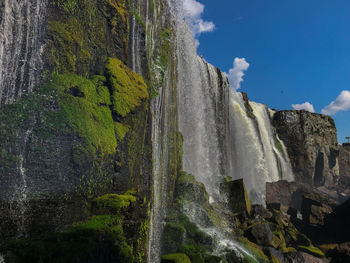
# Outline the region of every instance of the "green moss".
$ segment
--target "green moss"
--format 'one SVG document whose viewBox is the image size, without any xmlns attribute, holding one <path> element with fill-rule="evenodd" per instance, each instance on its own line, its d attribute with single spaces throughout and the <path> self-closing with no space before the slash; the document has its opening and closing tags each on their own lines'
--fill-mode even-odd
<svg viewBox="0 0 350 263">
<path fill-rule="evenodd" d="M 130 13 L 134 18 L 135 16 L 135 18 L 139 25 L 140 25 L 145 29 L 146 29 L 146 25 L 144 21 L 142 19 L 135 11 L 131 10 Z"/>
<path fill-rule="evenodd" d="M 116 124 L 115 122 L 115 127 L 119 142 L 123 140 L 130 129 L 129 125 L 128 125 L 121 123 L 117 122 Z"/>
<path fill-rule="evenodd" d="M 118 116 L 125 117 L 130 113 L 135 111 L 136 107 L 140 107 L 143 102 L 149 98 L 147 87 L 142 78 L 127 67 L 119 60 L 110 58 L 106 66 L 106 71 L 109 83 L 112 96 L 112 101 L 113 109 L 114 113 Z"/>
<path fill-rule="evenodd" d="M 270 262 L 273 263 L 281 263 L 281 262 L 276 256 L 272 255 L 271 254 L 271 258 Z"/>
<path fill-rule="evenodd" d="M 101 196 L 94 199 L 94 202 L 98 209 L 105 209 L 105 211 L 113 212 L 115 213 L 130 206 L 130 204 L 136 201 L 136 197 L 130 194 L 119 195 L 117 194 L 108 194 Z"/>
<path fill-rule="evenodd" d="M 161 259 L 162 259 L 161 263 L 191 263 L 191 261 L 186 255 L 181 253 L 176 253 L 178 254 L 171 254 L 163 255 Z"/>
<path fill-rule="evenodd" d="M 284 154 L 283 149 L 283 147 L 280 141 L 278 140 L 276 140 L 275 144 L 276 148 L 280 151 L 281 154 Z"/>
<path fill-rule="evenodd" d="M 313 255 L 317 257 L 321 257 L 321 258 L 325 256 L 323 252 L 318 248 L 313 246 L 298 246 L 298 250 L 300 250 Z"/>
<path fill-rule="evenodd" d="M 137 262 L 141 263 L 145 261 L 146 259 L 147 243 L 148 239 L 149 227 L 149 219 L 145 219 L 141 224 L 138 233 L 137 245 L 136 252 L 137 258 Z"/>
<path fill-rule="evenodd" d="M 241 243 L 252 253 L 253 257 L 253 259 L 252 260 L 250 255 L 245 255 L 245 258 L 246 256 L 248 262 L 269 262 L 269 260 L 265 254 L 263 252 L 259 246 L 254 243 L 250 242 L 248 239 L 244 238 L 240 239 Z"/>
<path fill-rule="evenodd" d="M 119 262 L 128 263 L 133 262 L 132 249 L 127 243 L 123 233 L 122 218 L 115 216 L 106 215 L 102 216 L 94 216 L 86 221 L 74 224 L 65 231 L 41 238 L 18 240 L 9 242 L 5 248 L 6 251 L 12 252 L 7 259 L 11 262 L 58 262 L 62 263 L 79 262 L 90 257 L 93 252 L 101 246 L 108 247 L 113 255 L 113 258 Z"/>
<path fill-rule="evenodd" d="M 106 92 L 106 87 L 100 87 L 96 88 L 94 82 L 78 75 L 72 74 L 66 74 L 62 75 L 54 74 L 51 79 L 49 86 L 58 91 L 59 99 L 59 104 L 70 126 L 84 141 L 85 149 L 80 150 L 96 155 L 96 153 L 109 154 L 115 153 L 117 141 L 114 121 L 109 107 L 110 101 Z"/>
<path fill-rule="evenodd" d="M 128 19 L 129 15 L 125 5 L 125 0 L 106 0 L 97 2 L 94 0 L 53 0 L 52 3 L 58 16 L 52 16 L 48 22 L 48 42 L 46 46 L 46 53 L 51 69 L 60 73 L 76 73 L 87 76 L 94 72 L 102 73 L 104 63 L 107 59 L 108 54 L 116 54 L 126 59 L 126 52 L 128 49 L 128 38 L 129 30 L 127 30 L 129 22 Z M 118 49 L 113 46 L 117 41 Z"/>
<path fill-rule="evenodd" d="M 128 12 L 126 8 L 126 1 L 124 0 L 106 0 L 106 1 L 109 5 L 115 9 L 122 19 L 122 22 L 126 23 L 127 21 Z"/>
<path fill-rule="evenodd" d="M 163 237 L 165 250 L 169 252 L 179 252 L 184 253 L 189 256 L 192 262 L 197 263 L 202 263 L 204 255 L 212 250 L 213 242 L 210 236 L 200 230 L 197 225 L 191 222 L 186 215 L 180 214 L 180 212 L 173 217 L 168 218 L 170 222 L 167 223 L 164 229 Z"/>
<path fill-rule="evenodd" d="M 151 94 L 153 99 L 159 95 L 158 87 L 162 86 L 169 66 L 169 62 L 171 59 L 171 54 L 170 50 L 171 48 L 171 44 L 172 30 L 170 26 L 164 29 L 160 29 L 158 33 L 159 41 L 158 41 L 154 56 L 154 67 L 152 74 L 153 74 L 152 79 Z"/>
<path fill-rule="evenodd" d="M 326 254 L 330 251 L 336 249 L 338 245 L 336 244 L 323 244 L 318 246 L 323 253 Z"/>
</svg>

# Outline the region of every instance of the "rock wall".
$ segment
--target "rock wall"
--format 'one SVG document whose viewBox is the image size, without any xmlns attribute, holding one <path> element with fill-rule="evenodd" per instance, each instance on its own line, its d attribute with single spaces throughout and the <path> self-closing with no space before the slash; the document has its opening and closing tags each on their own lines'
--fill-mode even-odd
<svg viewBox="0 0 350 263">
<path fill-rule="evenodd" d="M 342 146 L 340 147 L 339 158 L 339 172 L 341 177 L 350 177 L 350 146 Z"/>
<path fill-rule="evenodd" d="M 56 262 L 49 254 L 54 253 L 48 245 L 57 237 L 45 235 L 54 231 L 60 238 L 62 229 L 71 229 L 72 224 L 81 226 L 78 231 L 93 232 L 87 239 L 93 239 L 95 245 L 77 258 L 73 255 L 69 260 L 76 262 L 110 262 L 116 258 L 97 258 L 101 251 L 107 256 L 112 249 L 128 254 L 123 262 L 145 262 L 149 225 L 149 213 L 152 202 L 152 128 L 151 99 L 157 96 L 167 74 L 167 83 L 173 83 L 174 74 L 168 68 L 170 53 L 169 41 L 171 32 L 166 15 L 166 4 L 156 0 L 144 1 L 106 0 L 54 0 L 49 2 L 42 21 L 45 34 L 41 36 L 45 45 L 42 51 L 42 66 L 45 74 L 37 76 L 41 82 L 26 94 L 21 94 L 11 99 L 11 103 L 0 107 L 0 251 L 9 262 L 23 262 L 32 255 L 39 261 Z M 107 205 L 122 203 L 131 196 L 136 205 L 121 207 L 118 212 L 104 210 L 103 214 L 94 210 L 94 204 L 99 197 L 107 195 Z M 20 253 L 22 244 L 28 244 L 28 248 L 37 247 L 48 251 L 47 258 L 36 258 L 42 256 L 35 248 L 26 255 Z M 133 248 L 127 253 L 113 244 L 126 242 Z M 175 149 L 169 151 L 168 165 L 176 163 Z M 8 239 L 17 239 L 18 245 L 10 246 Z M 109 200 L 111 193 L 120 195 L 117 200 Z M 124 231 L 116 235 L 114 227 L 122 227 Z M 54 245 L 60 249 L 67 244 L 62 242 Z M 9 259 L 8 248 L 15 258 Z M 103 244 L 98 240 L 107 240 L 111 243 Z M 174 125 L 170 132 L 176 131 L 176 121 Z M 131 194 L 121 195 L 131 189 Z M 102 225 L 102 237 L 98 234 Z M 86 224 L 76 223 L 85 220 Z"/>
<path fill-rule="evenodd" d="M 339 166 L 338 162 L 339 148 L 337 138 L 337 131 L 334 122 L 332 118 L 324 115 L 312 113 L 305 111 L 286 110 L 288 111 L 280 111 L 276 112 L 273 119 L 273 123 L 280 138 L 285 143 L 290 158 L 297 182 L 304 183 L 308 185 L 317 187 L 325 185 L 330 186 L 337 182 L 339 175 Z"/>
</svg>

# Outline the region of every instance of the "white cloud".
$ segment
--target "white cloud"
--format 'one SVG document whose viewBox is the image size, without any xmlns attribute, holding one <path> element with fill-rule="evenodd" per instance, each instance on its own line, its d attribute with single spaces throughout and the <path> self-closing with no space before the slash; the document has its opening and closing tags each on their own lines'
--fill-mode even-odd
<svg viewBox="0 0 350 263">
<path fill-rule="evenodd" d="M 322 110 L 322 114 L 333 115 L 337 113 L 339 111 L 345 111 L 350 110 L 350 91 L 346 90 L 343 90 L 338 97 Z"/>
<path fill-rule="evenodd" d="M 201 33 L 214 31 L 215 27 L 215 23 L 208 21 L 204 21 L 201 17 L 204 11 L 205 6 L 195 0 L 182 0 L 182 7 L 184 14 L 184 18 L 185 20 L 189 25 L 195 36 L 199 36 Z"/>
<path fill-rule="evenodd" d="M 304 110 L 314 113 L 315 111 L 314 107 L 311 103 L 307 102 L 300 104 L 292 104 L 292 107 L 296 110 Z"/>
<path fill-rule="evenodd" d="M 235 90 L 238 90 L 240 87 L 241 82 L 243 82 L 244 71 L 245 71 L 249 68 L 250 64 L 244 59 L 246 58 L 240 58 L 236 57 L 234 60 L 233 64 L 233 68 L 230 69 L 228 74 L 226 73 L 227 76 L 229 80 L 231 88 Z"/>
</svg>

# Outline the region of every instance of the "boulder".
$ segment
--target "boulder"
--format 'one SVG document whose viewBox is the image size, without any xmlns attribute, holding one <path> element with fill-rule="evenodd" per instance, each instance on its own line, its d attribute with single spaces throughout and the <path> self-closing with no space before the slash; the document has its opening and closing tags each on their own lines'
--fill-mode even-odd
<svg viewBox="0 0 350 263">
<path fill-rule="evenodd" d="M 273 263 L 277 261 L 278 262 L 279 262 L 283 263 L 284 261 L 284 257 L 282 252 L 276 249 L 270 247 L 266 250 L 268 250 L 268 253 L 271 259 L 271 260 Z"/>
<path fill-rule="evenodd" d="M 350 262 L 350 242 L 346 242 L 338 245 L 333 249 L 328 252 L 327 253 L 327 257 L 331 257 L 332 258 L 331 263 L 341 263 Z"/>
<path fill-rule="evenodd" d="M 250 241 L 263 246 L 267 246 L 272 242 L 273 238 L 273 234 L 268 223 L 258 223 L 256 224 L 255 224 L 246 230 L 245 235 Z"/>
<path fill-rule="evenodd" d="M 191 175 L 184 172 L 182 172 L 181 176 L 177 179 L 176 186 L 176 194 L 177 198 L 178 198 L 201 205 L 205 205 L 209 203 L 209 198 L 205 188 L 204 184 L 197 181 L 196 181 L 195 177 Z"/>
<path fill-rule="evenodd" d="M 243 179 L 234 180 L 233 182 L 231 178 L 227 178 L 224 180 L 226 181 L 221 184 L 221 191 L 225 193 L 227 195 L 228 199 L 228 204 L 233 213 L 239 214 L 243 213 L 247 213 L 249 216 L 251 212 L 251 203 L 249 198 L 244 184 Z"/>
<path fill-rule="evenodd" d="M 280 210 L 284 212 L 292 211 L 300 211 L 301 207 L 302 200 L 302 196 L 310 191 L 309 188 L 299 183 L 294 182 L 290 182 L 283 180 L 278 181 L 270 183 L 266 183 L 266 204 L 268 208 Z M 295 214 L 296 212 L 292 213 Z"/>
<path fill-rule="evenodd" d="M 291 252 L 289 253 L 285 253 L 284 256 L 284 262 L 287 263 L 306 263 L 303 256 L 300 252 Z"/>
<path fill-rule="evenodd" d="M 315 257 L 307 253 L 303 252 L 294 252 L 290 253 L 285 253 L 284 256 L 284 261 L 282 261 L 280 262 L 287 263 L 327 263 L 330 261 L 326 260 L 328 259 Z"/>
<path fill-rule="evenodd" d="M 314 192 L 304 195 L 302 203 L 301 211 L 303 218 L 304 223 L 309 224 L 313 226 L 323 226 L 325 222 L 324 223 L 325 216 L 331 214 L 333 210 L 339 203 L 336 201 L 318 192 L 314 191 Z"/>
<path fill-rule="evenodd" d="M 332 243 L 333 241 L 340 242 L 345 242 L 349 241 L 350 233 L 350 200 L 348 200 L 334 209 L 334 211 L 330 214 L 326 216 L 325 221 L 324 231 L 327 232 L 327 236 L 329 236 L 333 238 Z"/>
<path fill-rule="evenodd" d="M 301 254 L 304 259 L 305 263 L 328 263 L 329 261 L 327 259 L 323 258 L 319 258 L 311 255 L 304 252 L 301 253 Z"/>
</svg>

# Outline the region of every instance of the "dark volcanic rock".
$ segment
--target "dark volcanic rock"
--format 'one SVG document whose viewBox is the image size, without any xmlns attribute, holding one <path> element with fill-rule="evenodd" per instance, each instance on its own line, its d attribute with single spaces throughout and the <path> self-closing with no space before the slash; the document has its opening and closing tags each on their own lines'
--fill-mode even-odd
<svg viewBox="0 0 350 263">
<path fill-rule="evenodd" d="M 221 187 L 223 192 L 228 195 L 228 202 L 230 207 L 234 213 L 243 213 L 245 212 L 249 214 L 251 213 L 251 203 L 249 198 L 242 178 L 234 181 L 232 181 L 229 178 L 226 182 L 222 183 Z"/>
<path fill-rule="evenodd" d="M 311 225 L 316 226 L 323 226 L 324 224 L 324 220 L 325 216 L 332 213 L 334 208 L 339 204 L 335 201 L 326 196 L 316 192 L 312 192 L 303 196 L 303 198 L 301 212 L 302 213 L 304 222 Z"/>
<path fill-rule="evenodd" d="M 339 244 L 336 248 L 332 250 L 327 253 L 327 256 L 330 256 L 332 258 L 331 263 L 341 263 L 350 262 L 350 242 L 346 242 L 346 243 Z"/>
<path fill-rule="evenodd" d="M 301 254 L 304 259 L 306 263 L 325 263 L 330 262 L 327 259 L 319 258 L 316 257 L 306 253 L 302 252 Z"/>
<path fill-rule="evenodd" d="M 249 229 L 247 230 L 245 235 L 253 242 L 258 244 L 266 246 L 269 245 L 273 238 L 273 234 L 270 228 L 268 223 L 259 223 L 254 225 Z"/>
<path fill-rule="evenodd" d="M 350 146 L 342 146 L 340 147 L 339 158 L 339 173 L 341 177 L 343 176 L 350 177 Z"/>
<path fill-rule="evenodd" d="M 277 208 L 282 210 L 286 212 L 291 208 L 300 211 L 301 207 L 302 200 L 302 196 L 310 191 L 307 187 L 301 184 L 293 182 L 288 182 L 283 180 L 281 181 L 269 183 L 266 183 L 266 201 L 267 207 Z"/>
<path fill-rule="evenodd" d="M 193 176 L 184 172 L 183 172 L 179 178 L 177 179 L 176 186 L 176 194 L 178 198 L 181 198 L 187 201 L 193 202 L 200 205 L 205 205 L 209 203 L 209 198 L 204 185 L 203 183 L 197 182 Z"/>
<path fill-rule="evenodd" d="M 284 262 L 287 263 L 305 263 L 304 257 L 303 257 L 301 253 L 297 252 L 291 252 L 293 253 L 288 253 L 284 254 Z"/>
<path fill-rule="evenodd" d="M 326 231 L 327 235 L 328 236 L 332 236 L 335 241 L 340 242 L 344 242 L 349 241 L 350 235 L 350 200 L 349 200 L 335 208 L 332 214 L 326 216 L 325 221 L 325 225 L 324 230 Z"/>
<path fill-rule="evenodd" d="M 334 122 L 332 118 L 324 115 L 312 113 L 305 111 L 286 110 L 288 111 L 280 111 L 276 112 L 273 119 L 273 123 L 279 136 L 286 145 L 296 179 L 297 182 L 305 183 L 311 186 L 334 185 L 339 176 L 339 169 L 338 162 L 339 148 L 337 138 L 337 131 Z"/>
</svg>

